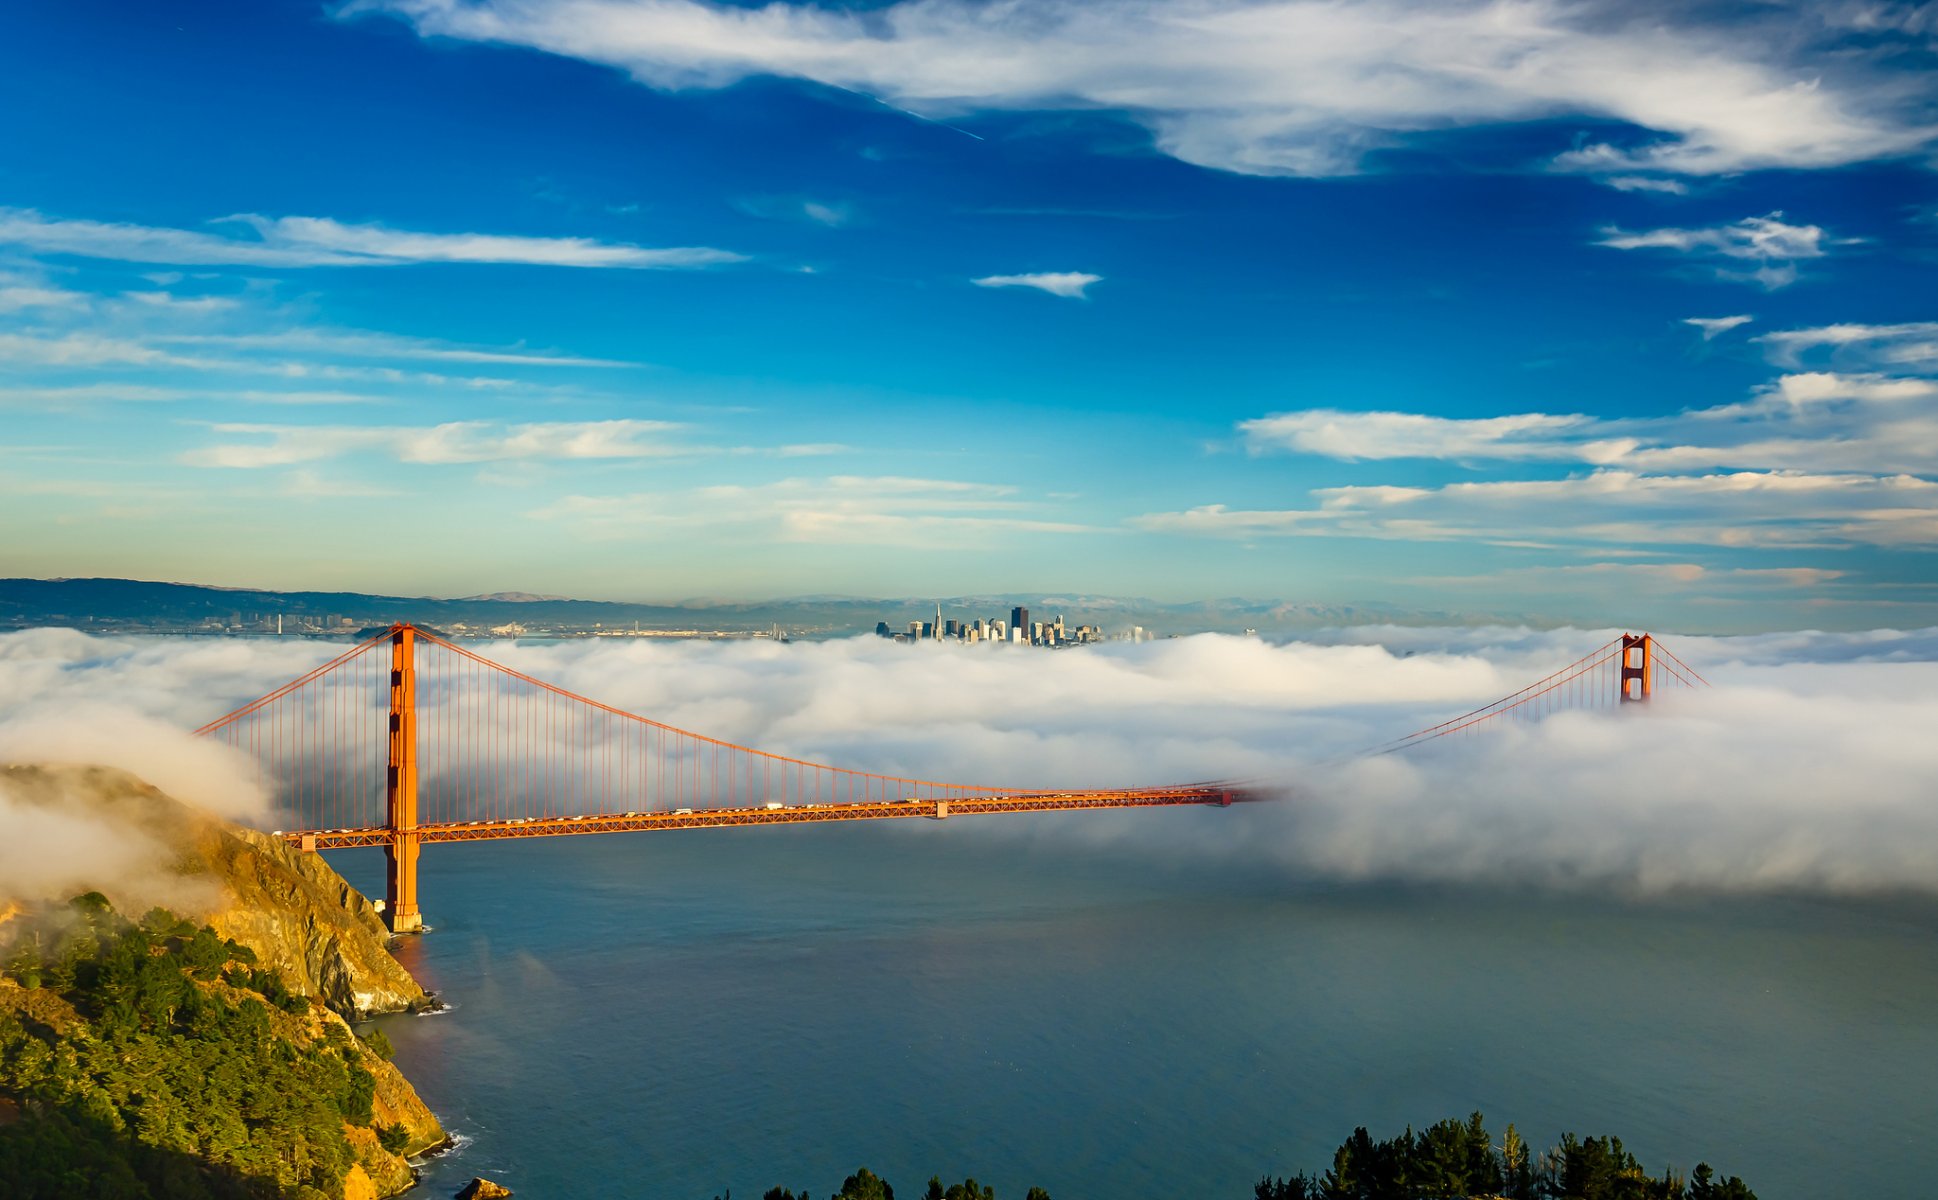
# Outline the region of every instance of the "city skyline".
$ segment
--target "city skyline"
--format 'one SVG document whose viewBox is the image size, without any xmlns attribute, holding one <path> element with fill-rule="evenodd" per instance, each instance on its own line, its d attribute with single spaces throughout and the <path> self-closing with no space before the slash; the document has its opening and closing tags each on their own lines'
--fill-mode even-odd
<svg viewBox="0 0 1938 1200">
<path fill-rule="evenodd" d="M 1258 598 L 1719 628 L 1938 624 L 1938 340 L 1932 50 L 1914 9 L 1674 9 L 1533 5 L 1139 5 L 607 6 L 579 27 L 565 4 L 382 0 L 347 6 L 78 4 L 22 14 L 0 58 L 0 93 L 25 114 L 0 150 L 0 463 L 0 575 L 129 577 L 241 586 L 460 596 L 506 589 L 636 602 L 704 596 L 1051 594 Z"/>
</svg>

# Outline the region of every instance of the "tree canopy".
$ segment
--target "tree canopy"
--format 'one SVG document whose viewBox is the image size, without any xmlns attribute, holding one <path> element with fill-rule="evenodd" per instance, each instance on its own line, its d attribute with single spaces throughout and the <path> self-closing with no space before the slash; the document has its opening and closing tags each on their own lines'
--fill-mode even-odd
<svg viewBox="0 0 1938 1200">
<path fill-rule="evenodd" d="M 261 968 L 251 950 L 159 908 L 135 922 L 117 913 L 94 892 L 55 912 L 17 923 L 0 963 L 0 994 L 11 1001 L 0 1005 L 0 1095 L 18 1115 L 0 1125 L 0 1172 L 10 1200 L 135 1200 L 152 1195 L 182 1200 L 301 1200 L 342 1195 L 344 1178 L 355 1160 L 345 1126 L 371 1125 L 375 1081 L 351 1035 L 334 1019 L 323 1022 L 324 1036 L 297 1035 L 310 1002 L 288 990 L 279 973 Z"/>
</svg>

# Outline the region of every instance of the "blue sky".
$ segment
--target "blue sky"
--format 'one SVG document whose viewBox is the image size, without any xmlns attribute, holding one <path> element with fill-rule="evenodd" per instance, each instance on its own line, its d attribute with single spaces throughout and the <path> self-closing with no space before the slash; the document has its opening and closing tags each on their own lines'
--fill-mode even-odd
<svg viewBox="0 0 1938 1200">
<path fill-rule="evenodd" d="M 622 599 L 1035 591 L 1257 597 L 1709 628 L 1938 622 L 1938 86 L 1938 13 L 1926 5 L 1264 4 L 1238 0 L 745 6 L 666 0 L 373 0 L 363 3 L 68 3 L 15 13 L 0 60 L 0 447 L 0 571 L 454 595 L 508 589 Z"/>
</svg>

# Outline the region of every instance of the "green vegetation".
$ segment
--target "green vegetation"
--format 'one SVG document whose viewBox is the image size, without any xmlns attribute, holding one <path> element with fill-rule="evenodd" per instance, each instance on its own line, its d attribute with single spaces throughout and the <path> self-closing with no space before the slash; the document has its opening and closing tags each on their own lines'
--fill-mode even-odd
<svg viewBox="0 0 1938 1200">
<path fill-rule="evenodd" d="M 1395 1138 L 1376 1142 L 1362 1126 L 1337 1148 L 1330 1169 L 1316 1176 L 1268 1177 L 1254 1185 L 1255 1200 L 1755 1200 L 1755 1194 L 1737 1177 L 1718 1179 L 1707 1163 L 1699 1164 L 1686 1179 L 1670 1171 L 1651 1177 L 1618 1138 L 1564 1135 L 1558 1145 L 1536 1160 L 1511 1123 L 1496 1144 L 1478 1112 L 1465 1120 L 1445 1119 L 1417 1133 L 1410 1128 Z M 895 1200 L 893 1187 L 863 1167 L 848 1177 L 829 1200 Z M 920 1200 L 995 1200 L 993 1190 L 972 1178 L 947 1186 L 933 1176 Z M 810 1191 L 768 1189 L 762 1200 L 812 1200 Z M 1032 1186 L 1024 1200 L 1051 1200 L 1046 1190 Z"/>
<path fill-rule="evenodd" d="M 894 1189 L 884 1180 L 863 1166 L 846 1179 L 830 1200 L 894 1200 Z M 972 1177 L 958 1184 L 944 1185 L 939 1176 L 932 1176 L 921 1200 L 994 1200 L 993 1189 L 979 1184 Z M 805 1188 L 799 1192 L 775 1186 L 764 1193 L 763 1200 L 811 1200 L 811 1192 Z M 1051 1200 L 1048 1192 L 1039 1187 L 1030 1187 L 1024 1200 Z M 715 1200 L 730 1200 L 730 1192 L 727 1197 L 716 1197 Z"/>
<path fill-rule="evenodd" d="M 1375 1142 L 1363 1126 L 1335 1150 L 1331 1168 L 1319 1175 L 1261 1179 L 1254 1189 L 1254 1200 L 1455 1200 L 1459 1198 L 1503 1197 L 1507 1200 L 1755 1200 L 1755 1194 L 1737 1177 L 1718 1180 L 1709 1164 L 1700 1163 L 1686 1179 L 1669 1170 L 1653 1178 L 1617 1138 L 1563 1135 L 1561 1142 L 1536 1162 L 1511 1123 L 1496 1147 L 1478 1111 L 1464 1121 L 1447 1118 L 1416 1134 L 1410 1127 L 1397 1137 Z"/>
<path fill-rule="evenodd" d="M 325 1037 L 314 1037 L 307 998 L 289 992 L 278 973 L 260 968 L 252 951 L 158 908 L 136 923 L 116 913 L 99 894 L 89 893 L 59 912 L 9 924 L 12 944 L 0 959 L 0 996 L 0 1176 L 9 1200 L 133 1200 L 154 1195 L 179 1200 L 310 1200 L 339 1196 L 354 1158 L 344 1124 L 370 1125 L 375 1083 L 351 1037 L 333 1020 L 324 1022 Z"/>
</svg>

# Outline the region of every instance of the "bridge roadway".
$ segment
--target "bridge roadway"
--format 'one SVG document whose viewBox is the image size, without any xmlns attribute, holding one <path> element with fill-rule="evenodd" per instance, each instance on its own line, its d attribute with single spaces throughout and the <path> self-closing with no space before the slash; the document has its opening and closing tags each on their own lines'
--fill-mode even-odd
<svg viewBox="0 0 1938 1200">
<path fill-rule="evenodd" d="M 1215 784 L 1156 789 L 1069 792 L 801 805 L 766 804 L 750 807 L 647 811 L 577 816 L 557 816 L 417 824 L 412 831 L 419 843 L 450 842 L 753 825 L 925 817 L 939 819 L 962 815 L 1192 805 L 1227 806 L 1256 798 L 1234 785 Z M 399 834 L 387 826 L 275 832 L 277 836 L 306 851 L 391 845 Z"/>
</svg>

